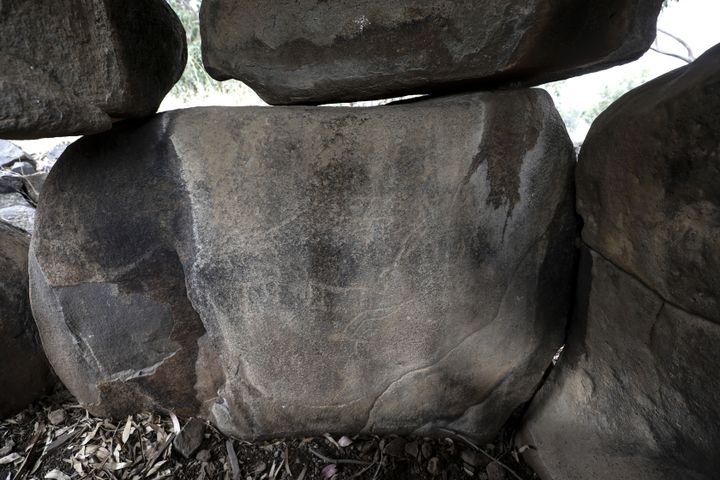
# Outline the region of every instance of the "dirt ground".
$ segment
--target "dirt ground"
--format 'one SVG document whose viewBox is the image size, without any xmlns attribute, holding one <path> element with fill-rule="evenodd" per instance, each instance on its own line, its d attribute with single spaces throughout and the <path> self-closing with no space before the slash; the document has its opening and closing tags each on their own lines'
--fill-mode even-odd
<svg viewBox="0 0 720 480">
<path fill-rule="evenodd" d="M 305 480 L 316 479 L 335 480 L 358 479 L 443 479 L 528 480 L 537 478 L 520 460 L 517 452 L 506 439 L 480 446 L 464 438 L 449 434 L 444 438 L 433 438 L 325 435 L 320 437 L 287 439 L 252 443 L 229 439 L 210 426 L 196 420 L 193 428 L 172 414 L 145 413 L 117 421 L 92 416 L 65 391 L 60 391 L 12 418 L 0 421 L 0 480 L 29 479 L 160 479 Z M 180 453 L 192 450 L 188 459 Z"/>
</svg>

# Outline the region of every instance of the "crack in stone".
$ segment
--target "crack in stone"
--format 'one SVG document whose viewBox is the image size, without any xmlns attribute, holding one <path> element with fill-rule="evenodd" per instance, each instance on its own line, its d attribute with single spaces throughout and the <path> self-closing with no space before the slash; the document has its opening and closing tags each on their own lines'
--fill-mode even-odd
<svg viewBox="0 0 720 480">
<path fill-rule="evenodd" d="M 637 282 L 659 298 L 664 303 L 657 315 L 659 315 L 664 307 L 668 305 L 676 309 L 705 321 L 718 325 L 718 322 L 715 321 L 697 313 L 688 310 L 668 300 L 656 290 L 634 274 L 623 269 L 610 259 L 603 253 L 595 249 L 583 240 L 582 242 L 588 249 L 596 254 L 614 267 L 619 271 L 625 274 Z"/>
<path fill-rule="evenodd" d="M 390 383 L 374 400 L 369 409 L 366 422 L 363 431 L 367 431 L 370 427 L 370 423 L 375 409 L 381 399 L 392 387 L 411 375 L 433 368 L 448 358 L 455 351 L 462 346 L 471 338 L 478 334 L 491 325 L 497 320 L 501 309 L 510 290 L 512 284 L 512 280 L 515 276 L 517 272 L 523 265 L 530 254 L 547 236 L 552 223 L 552 221 L 546 228 L 544 232 L 530 245 L 519 259 L 514 269 L 508 277 L 509 281 L 497 306 L 492 317 L 492 321 L 470 333 L 457 344 L 445 353 L 442 357 L 428 365 L 411 370 L 403 374 L 395 380 Z"/>
<path fill-rule="evenodd" d="M 154 364 L 137 370 L 129 369 L 114 373 L 107 378 L 103 383 L 110 383 L 118 381 L 123 382 L 127 382 L 134 379 L 153 376 L 160 367 L 167 361 L 174 357 L 180 350 L 176 350 L 171 353 Z"/>
</svg>

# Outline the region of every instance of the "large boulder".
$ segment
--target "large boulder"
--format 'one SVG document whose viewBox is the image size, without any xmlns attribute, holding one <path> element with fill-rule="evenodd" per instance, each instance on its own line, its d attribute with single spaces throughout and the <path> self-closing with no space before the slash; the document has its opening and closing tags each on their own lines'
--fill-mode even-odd
<svg viewBox="0 0 720 480">
<path fill-rule="evenodd" d="M 581 269 L 577 317 L 571 328 L 566 354 L 530 409 L 523 441 L 536 446 L 527 456 L 543 479 L 715 479 L 720 471 L 720 376 L 716 371 L 720 356 L 720 213 L 720 47 L 716 47 L 692 64 L 652 81 L 621 98 L 595 121 L 581 152 L 578 174 L 578 208 L 585 221 L 583 239 L 591 248 Z"/>
<path fill-rule="evenodd" d="M 43 352 L 31 312 L 28 294 L 28 275 L 27 266 L 30 237 L 26 231 L 5 223 L 2 214 L 4 207 L 0 212 L 0 270 L 3 274 L 0 278 L 0 366 L 0 419 L 10 416 L 48 392 L 54 384 L 54 378 Z"/>
<path fill-rule="evenodd" d="M 720 241 L 720 44 L 690 65 L 671 72 L 633 91 L 611 106 L 595 123 L 583 147 L 578 175 L 578 209 L 587 224 L 582 234 L 585 242 L 625 271 L 635 276 L 658 292 L 662 297 L 687 311 L 720 323 Z"/>
<path fill-rule="evenodd" d="M 572 281 L 575 234 L 572 145 L 548 94 L 539 90 L 457 96 L 375 108 L 206 108 L 165 113 L 147 121 L 125 122 L 108 133 L 85 138 L 70 146 L 50 174 L 43 191 L 30 260 L 32 302 L 48 357 L 67 387 L 94 412 L 120 416 L 142 407 L 161 406 L 184 414 L 212 419 L 223 431 L 245 438 L 332 431 L 403 432 L 454 429 L 480 439 L 494 435 L 514 410 L 529 399 L 563 339 Z"/>
<path fill-rule="evenodd" d="M 34 0 L 4 0 L 0 5 L 0 99 L 0 135 L 4 138 L 34 138 L 93 133 L 110 129 L 112 119 L 144 116 L 154 113 L 165 95 L 182 74 L 186 60 L 185 33 L 179 20 L 164 0 L 59 0 L 51 2 L 38 2 Z"/>
<path fill-rule="evenodd" d="M 418 0 L 391 2 L 384 0 L 203 0 L 201 12 L 204 63 L 210 75 L 219 80 L 234 78 L 247 83 L 266 101 L 273 104 L 313 104 L 387 98 L 403 95 L 477 89 L 501 85 L 534 85 L 607 68 L 636 59 L 650 47 L 656 33 L 655 25 L 663 0 L 456 0 Z"/>
</svg>

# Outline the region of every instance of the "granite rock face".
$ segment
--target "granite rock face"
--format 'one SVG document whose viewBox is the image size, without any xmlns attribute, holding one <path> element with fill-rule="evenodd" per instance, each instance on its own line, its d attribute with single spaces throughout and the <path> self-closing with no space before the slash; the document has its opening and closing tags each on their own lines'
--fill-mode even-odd
<svg viewBox="0 0 720 480">
<path fill-rule="evenodd" d="M 314 104 L 388 98 L 410 94 L 456 92 L 460 89 L 475 90 L 508 85 L 535 85 L 606 68 L 637 59 L 649 48 L 656 35 L 655 24 L 663 0 L 561 0 L 552 2 L 537 0 L 455 0 L 356 1 L 352 0 L 204 0 L 201 12 L 204 63 L 210 75 L 219 80 L 234 78 L 247 83 L 267 102 L 273 104 Z"/>
<path fill-rule="evenodd" d="M 67 387 L 94 412 L 121 415 L 143 406 L 159 405 L 182 414 L 210 419 L 224 431 L 243 438 L 341 431 L 408 432 L 450 428 L 481 439 L 494 435 L 511 413 L 529 399 L 562 341 L 571 295 L 576 232 L 573 198 L 573 148 L 549 96 L 539 89 L 466 95 L 374 108 L 207 108 L 165 113 L 149 120 L 124 122 L 108 133 L 82 139 L 68 148 L 45 182 L 30 258 L 32 304 L 48 356 Z M 154 176 L 137 176 L 138 171 L 157 172 Z"/>
<path fill-rule="evenodd" d="M 525 458 L 542 479 L 565 480 L 597 479 L 601 480 L 674 479 L 710 480 L 716 478 L 720 467 L 717 447 L 720 443 L 720 408 L 717 401 L 720 325 L 689 313 L 665 301 L 653 291 L 594 252 L 586 250 L 581 267 L 577 317 L 572 326 L 567 346 L 559 365 L 535 399 L 529 412 L 521 443 L 535 446 Z"/>
<path fill-rule="evenodd" d="M 28 294 L 28 278 L 27 265 L 30 237 L 27 232 L 6 223 L 3 213 L 7 209 L 3 207 L 0 211 L 0 270 L 2 274 L 0 281 L 0 366 L 0 418 L 5 418 L 18 412 L 49 391 L 55 383 L 41 345 L 31 312 Z M 3 199 L 6 195 L 1 195 L 0 205 Z"/>
<path fill-rule="evenodd" d="M 94 133 L 110 129 L 113 119 L 145 116 L 154 113 L 165 95 L 182 74 L 187 57 L 184 31 L 178 18 L 163 0 L 60 0 L 52 2 L 39 2 L 32 0 L 4 0 L 0 6 L 0 99 L 0 135 L 4 138 L 35 138 Z"/>
<path fill-rule="evenodd" d="M 689 312 L 720 323 L 720 230 L 720 83 L 720 44 L 690 65 L 671 72 L 625 95 L 598 118 L 583 147 L 578 168 L 578 210 L 587 223 L 582 236 L 588 245 L 654 289 L 664 298 Z"/>
<path fill-rule="evenodd" d="M 523 442 L 537 446 L 527 457 L 544 479 L 713 479 L 720 470 L 717 448 L 720 443 L 720 377 L 716 368 L 720 360 L 720 282 L 717 275 L 720 259 L 720 47 L 715 47 L 694 63 L 657 79 L 623 96 L 595 121 L 581 152 L 578 173 L 578 208 L 585 221 L 583 239 L 591 249 L 587 252 L 578 287 L 578 311 L 567 345 L 567 354 L 534 401 L 527 420 Z"/>
</svg>

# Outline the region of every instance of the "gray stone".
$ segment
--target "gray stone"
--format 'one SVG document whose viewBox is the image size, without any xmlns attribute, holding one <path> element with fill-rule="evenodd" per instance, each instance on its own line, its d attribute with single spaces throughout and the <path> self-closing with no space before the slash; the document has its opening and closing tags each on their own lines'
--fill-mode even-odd
<svg viewBox="0 0 720 480">
<path fill-rule="evenodd" d="M 0 167 L 4 167 L 9 166 L 18 161 L 26 161 L 29 157 L 21 148 L 11 142 L 0 139 Z"/>
<path fill-rule="evenodd" d="M 720 457 L 716 451 L 720 442 L 720 406 L 718 402 L 720 351 L 720 325 L 683 311 L 668 303 L 640 282 L 602 258 L 599 254 L 587 251 L 584 256 L 580 279 L 579 312 L 572 326 L 565 354 L 531 406 L 520 443 L 535 446 L 525 452 L 525 458 L 544 480 L 633 480 L 642 479 L 665 480 L 713 480 L 720 470 Z"/>
<path fill-rule="evenodd" d="M 83 138 L 68 148 L 45 183 L 30 260 L 33 307 L 49 358 L 65 385 L 94 412 L 118 416 L 155 406 L 213 421 L 221 430 L 243 438 L 335 432 L 432 432 L 445 427 L 479 439 L 493 436 L 513 411 L 529 399 L 562 341 L 571 293 L 576 234 L 572 181 L 574 165 L 573 147 L 549 96 L 540 89 L 456 96 L 374 108 L 207 108 L 169 112 L 141 122 L 122 122 L 110 133 Z M 153 176 L 138 176 L 137 171 L 153 171 Z"/>
<path fill-rule="evenodd" d="M 186 459 L 190 459 L 195 452 L 199 449 L 204 439 L 204 435 L 206 428 L 205 422 L 196 418 L 191 418 L 182 429 L 173 441 L 173 448 L 177 451 Z"/>
<path fill-rule="evenodd" d="M 692 313 L 720 323 L 720 163 L 720 44 L 709 51 L 692 64 L 669 73 L 630 92 L 615 103 L 595 121 L 581 152 L 578 170 L 578 209 L 585 221 L 583 240 L 625 271 L 637 277 L 667 300 Z"/>
<path fill-rule="evenodd" d="M 13 172 L 19 175 L 30 175 L 36 173 L 35 168 L 31 163 L 24 161 L 20 161 L 13 164 L 10 169 Z"/>
<path fill-rule="evenodd" d="M 649 48 L 656 35 L 655 24 L 663 0 L 454 0 L 409 0 L 398 2 L 378 0 L 204 0 L 200 14 L 204 63 L 209 74 L 219 80 L 234 78 L 247 83 L 266 101 L 273 104 L 312 104 L 389 98 L 410 94 L 455 92 L 501 86 L 534 85 L 591 72 L 637 59 Z"/>
<path fill-rule="evenodd" d="M 0 418 L 6 418 L 18 412 L 49 391 L 55 383 L 41 346 L 31 312 L 28 294 L 27 260 L 29 237 L 27 233 L 0 221 L 0 285 L 0 366 Z"/>
<path fill-rule="evenodd" d="M 0 136 L 7 138 L 37 138 L 92 133 L 110 129 L 112 119 L 145 116 L 154 113 L 165 95 L 181 75 L 186 61 L 185 33 L 179 20 L 164 0 L 59 0 L 52 2 L 38 2 L 34 0 L 4 0 L 0 8 L 0 96 L 3 100 L 0 109 Z"/>
<path fill-rule="evenodd" d="M 716 479 L 720 468 L 720 376 L 717 368 L 720 358 L 720 208 L 720 45 L 691 64 L 654 80 L 622 97 L 595 121 L 581 152 L 577 178 L 579 210 L 585 221 L 583 237 L 593 250 L 586 253 L 579 281 L 578 309 L 562 359 L 530 409 L 522 442 L 536 446 L 526 456 L 543 479 L 635 480 Z"/>
</svg>

